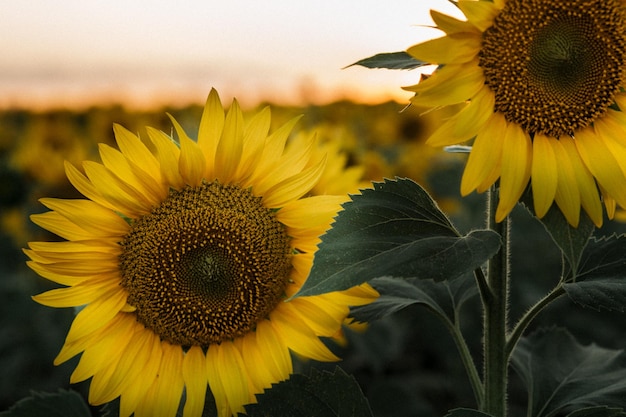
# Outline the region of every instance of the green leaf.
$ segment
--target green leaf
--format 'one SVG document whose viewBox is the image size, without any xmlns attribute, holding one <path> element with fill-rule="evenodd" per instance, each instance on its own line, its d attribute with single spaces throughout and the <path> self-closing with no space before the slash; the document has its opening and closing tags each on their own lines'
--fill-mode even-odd
<svg viewBox="0 0 626 417">
<path fill-rule="evenodd" d="M 531 336 L 521 339 L 512 356 L 512 365 L 527 387 L 529 394 L 529 415 L 536 417 L 552 417 L 563 411 L 594 406 L 607 406 L 624 407 L 626 403 L 626 357 L 621 350 L 604 349 L 594 344 L 586 346 L 579 344 L 570 333 L 563 329 L 552 328 L 548 330 L 535 332 Z"/>
<path fill-rule="evenodd" d="M 411 278 L 405 279 L 386 277 L 373 279 L 370 283 L 380 294 L 379 298 L 374 302 L 367 305 L 355 307 L 351 310 L 351 317 L 361 322 L 370 322 L 384 317 L 415 304 L 423 305 L 439 316 L 453 323 L 455 322 L 455 311 L 466 301 L 478 293 L 472 274 L 467 274 L 452 280 L 439 282 Z"/>
<path fill-rule="evenodd" d="M 565 417 L 622 417 L 626 416 L 626 414 L 622 408 L 612 408 L 604 406 L 599 406 L 597 407 L 592 407 L 580 409 L 570 413 Z"/>
<path fill-rule="evenodd" d="M 337 367 L 333 373 L 313 369 L 310 378 L 300 374 L 293 374 L 289 380 L 272 385 L 272 388 L 257 396 L 258 403 L 245 406 L 247 417 L 287 416 L 334 417 L 367 417 L 372 415 L 368 402 L 354 378 Z"/>
<path fill-rule="evenodd" d="M 314 295 L 346 289 L 375 278 L 386 276 L 441 280 L 455 278 L 479 267 L 499 250 L 501 240 L 497 233 L 487 230 L 475 230 L 465 236 L 460 236 L 426 191 L 413 181 L 406 179 L 396 179 L 374 184 L 374 189 L 362 190 L 362 194 L 352 196 L 352 201 L 344 204 L 331 229 L 323 236 L 309 277 L 296 296 Z"/>
<path fill-rule="evenodd" d="M 413 69 L 427 65 L 429 65 L 429 63 L 418 60 L 414 58 L 406 52 L 402 51 L 400 52 L 384 53 L 380 53 L 368 58 L 360 60 L 346 67 L 346 68 L 357 65 L 372 69 L 375 68 L 391 69 L 396 70 L 408 70 Z"/>
<path fill-rule="evenodd" d="M 0 417 L 91 417 L 91 413 L 83 398 L 76 391 L 59 390 L 59 393 L 41 393 L 33 392 L 30 396 L 19 401 L 8 410 L 0 413 Z"/>
<path fill-rule="evenodd" d="M 464 408 L 458 408 L 456 409 L 450 410 L 450 412 L 444 417 L 494 417 L 490 414 L 487 414 L 477 410 Z"/>
<path fill-rule="evenodd" d="M 589 239 L 595 229 L 594 224 L 584 212 L 581 213 L 578 227 L 574 228 L 568 223 L 563 214 L 554 203 L 547 213 L 542 219 L 538 219 L 542 224 L 553 240 L 559 248 L 568 262 L 572 271 L 577 271 L 581 255 L 588 242 Z M 532 196 L 529 192 L 523 198 L 523 202 L 529 211 L 534 214 Z"/>
<path fill-rule="evenodd" d="M 626 308 L 626 237 L 609 236 L 598 239 L 591 239 L 582 257 L 579 270 L 572 282 L 567 282 L 563 286 L 570 299 L 580 305 L 598 310 L 603 309 L 624 312 Z"/>
</svg>

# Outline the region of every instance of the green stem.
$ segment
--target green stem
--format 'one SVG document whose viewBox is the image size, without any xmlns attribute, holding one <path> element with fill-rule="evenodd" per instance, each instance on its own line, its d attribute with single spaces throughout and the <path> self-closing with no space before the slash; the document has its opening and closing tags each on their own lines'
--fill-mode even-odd
<svg viewBox="0 0 626 417">
<path fill-rule="evenodd" d="M 508 358 L 506 354 L 507 337 L 508 289 L 508 254 L 509 236 L 508 217 L 500 223 L 495 223 L 495 214 L 497 203 L 497 195 L 493 187 L 489 192 L 488 205 L 488 228 L 498 233 L 502 239 L 502 246 L 500 250 L 488 263 L 487 283 L 490 291 L 490 297 L 484 301 L 484 378 L 485 399 L 481 407 L 483 411 L 495 417 L 506 417 L 506 399 L 508 376 Z"/>
<path fill-rule="evenodd" d="M 562 283 L 559 283 L 556 287 L 551 290 L 548 294 L 541 299 L 523 315 L 515 326 L 508 339 L 505 353 L 508 360 L 519 340 L 528 326 L 532 321 L 545 307 L 565 293 Z"/>
<path fill-rule="evenodd" d="M 458 315 L 455 319 L 455 323 L 452 323 L 446 316 L 442 319 L 451 334 L 459 352 L 462 361 L 468 375 L 473 392 L 477 403 L 482 404 L 484 397 L 483 387 L 481 379 L 470 351 L 459 326 L 459 318 Z"/>
</svg>

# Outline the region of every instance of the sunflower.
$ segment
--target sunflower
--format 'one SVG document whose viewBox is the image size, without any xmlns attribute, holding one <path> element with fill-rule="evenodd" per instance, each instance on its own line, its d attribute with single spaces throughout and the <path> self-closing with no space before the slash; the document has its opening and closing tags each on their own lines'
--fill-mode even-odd
<svg viewBox="0 0 626 417">
<path fill-rule="evenodd" d="M 32 216 L 33 222 L 66 240 L 59 242 L 33 242 L 26 251 L 31 268 L 45 278 L 64 286 L 33 297 L 39 303 L 54 307 L 80 307 L 54 364 L 60 364 L 81 353 L 80 360 L 71 377 L 72 384 L 90 378 L 89 401 L 96 406 L 120 398 L 120 416 L 174 416 L 182 406 L 184 416 L 201 416 L 208 386 L 215 400 L 219 417 L 234 415 L 271 384 L 286 379 L 292 371 L 291 353 L 321 361 L 337 360 L 320 338 L 337 335 L 351 305 L 369 303 L 378 295 L 369 287 L 357 287 L 345 291 L 284 301 L 301 287 L 311 268 L 316 245 L 347 196 L 307 195 L 325 171 L 325 158 L 315 157 L 313 141 L 285 150 L 285 144 L 296 119 L 269 134 L 271 116 L 267 107 L 246 123 L 235 100 L 226 115 L 216 90 L 210 91 L 195 142 L 172 117 L 179 143 L 163 132 L 147 127 L 147 142 L 116 124 L 114 131 L 119 150 L 100 144 L 101 163 L 84 161 L 82 171 L 67 163 L 67 177 L 87 199 L 65 200 L 46 198 L 40 201 L 52 211 Z"/>
<path fill-rule="evenodd" d="M 461 182 L 461 194 L 466 195 L 473 191 L 484 192 L 499 179 L 499 201 L 496 213 L 497 222 L 508 215 L 528 185 L 531 184 L 536 216 L 543 217 L 554 201 L 571 225 L 578 226 L 581 206 L 598 227 L 602 224 L 602 200 L 609 217 L 613 217 L 617 205 L 626 208 L 626 95 L 624 91 L 626 48 L 626 15 L 624 0 L 458 0 L 457 5 L 468 20 L 459 20 L 435 11 L 431 12 L 433 20 L 445 36 L 413 46 L 406 51 L 417 59 L 439 65 L 432 75 L 406 90 L 416 93 L 411 102 L 432 108 L 461 104 L 461 109 L 444 123 L 428 140 L 434 146 L 447 146 L 475 138 Z"/>
</svg>

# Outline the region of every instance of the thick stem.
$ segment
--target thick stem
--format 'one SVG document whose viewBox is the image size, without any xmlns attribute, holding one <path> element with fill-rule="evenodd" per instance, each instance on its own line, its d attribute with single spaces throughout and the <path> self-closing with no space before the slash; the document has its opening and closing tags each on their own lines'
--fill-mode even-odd
<svg viewBox="0 0 626 417">
<path fill-rule="evenodd" d="M 490 295 L 484 302 L 484 379 L 485 399 L 481 410 L 496 417 L 506 417 L 506 400 L 508 376 L 508 358 L 506 350 L 507 345 L 508 281 L 508 254 L 509 236 L 508 217 L 500 223 L 495 223 L 495 214 L 497 203 L 497 194 L 493 188 L 489 191 L 488 208 L 488 228 L 498 233 L 502 240 L 502 246 L 499 252 L 489 261 L 487 279 Z"/>
</svg>

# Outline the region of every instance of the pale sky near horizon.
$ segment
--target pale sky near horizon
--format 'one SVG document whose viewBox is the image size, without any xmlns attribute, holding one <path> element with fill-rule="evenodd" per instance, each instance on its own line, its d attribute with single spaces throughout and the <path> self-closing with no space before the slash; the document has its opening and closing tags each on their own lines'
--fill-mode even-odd
<svg viewBox="0 0 626 417">
<path fill-rule="evenodd" d="M 203 101 L 211 87 L 216 87 L 224 98 L 235 96 L 245 105 L 265 100 L 281 103 L 323 102 L 344 97 L 373 101 L 394 98 L 401 100 L 411 96 L 400 87 L 416 83 L 420 75 L 412 71 L 369 70 L 356 67 L 341 69 L 355 61 L 378 53 L 403 50 L 424 39 L 441 36 L 439 32 L 423 27 L 432 23 L 428 12 L 430 8 L 459 16 L 455 7 L 446 0 L 251 0 L 191 0 L 167 1 L 111 0 L 104 2 L 77 0 L 48 1 L 44 0 L 0 0 L 0 10 L 3 20 L 0 30 L 0 108 L 15 107 L 38 108 L 88 105 L 114 101 L 141 107 Z"/>
</svg>

